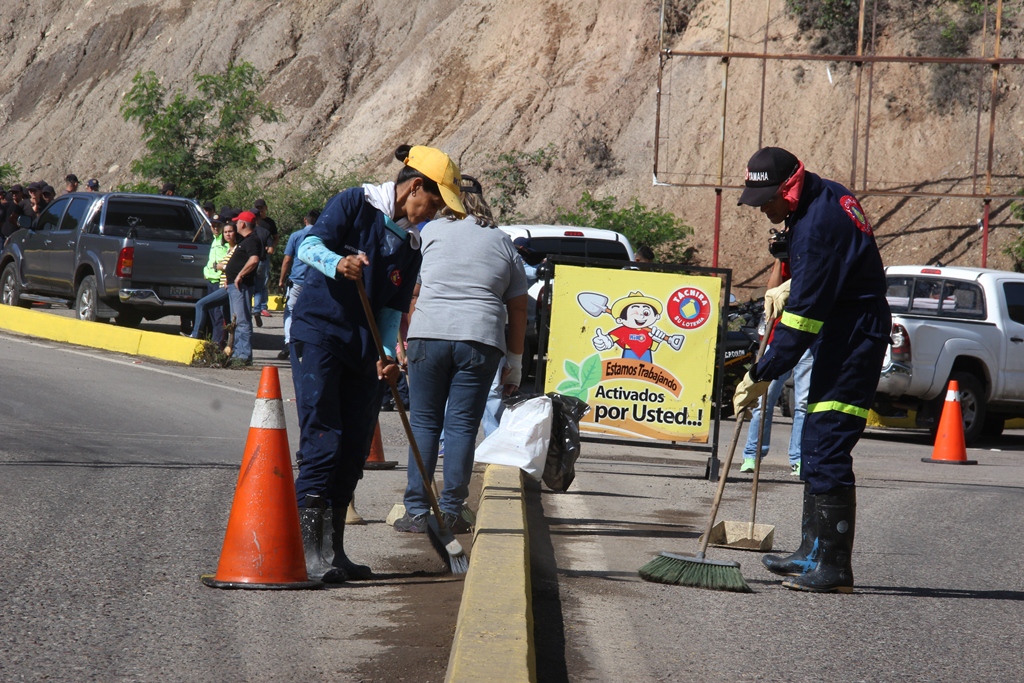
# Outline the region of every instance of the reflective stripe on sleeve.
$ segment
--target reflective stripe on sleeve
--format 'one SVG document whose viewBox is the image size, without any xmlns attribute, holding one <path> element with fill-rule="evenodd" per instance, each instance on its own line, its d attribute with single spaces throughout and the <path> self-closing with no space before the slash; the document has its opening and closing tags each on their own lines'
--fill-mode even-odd
<svg viewBox="0 0 1024 683">
<path fill-rule="evenodd" d="M 788 311 L 784 311 L 781 318 L 780 322 L 790 328 L 814 334 L 818 334 L 822 326 L 823 322 L 794 314 Z"/>
<path fill-rule="evenodd" d="M 827 402 L 811 403 L 807 404 L 807 413 L 814 413 L 830 411 L 836 411 L 852 415 L 866 420 L 868 416 L 869 410 L 867 409 L 836 401 L 825 401 Z"/>
</svg>

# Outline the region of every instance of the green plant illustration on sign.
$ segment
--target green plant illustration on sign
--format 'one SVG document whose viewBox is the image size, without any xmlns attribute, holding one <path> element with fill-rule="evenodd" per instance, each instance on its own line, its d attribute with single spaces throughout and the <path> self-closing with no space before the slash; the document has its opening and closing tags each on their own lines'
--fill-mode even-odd
<svg viewBox="0 0 1024 683">
<path fill-rule="evenodd" d="M 578 364 L 566 359 L 563 365 L 566 374 L 568 378 L 557 385 L 556 392 L 573 397 L 586 402 L 588 398 L 590 389 L 598 385 L 601 378 L 601 360 L 599 354 L 593 354 Z"/>
</svg>

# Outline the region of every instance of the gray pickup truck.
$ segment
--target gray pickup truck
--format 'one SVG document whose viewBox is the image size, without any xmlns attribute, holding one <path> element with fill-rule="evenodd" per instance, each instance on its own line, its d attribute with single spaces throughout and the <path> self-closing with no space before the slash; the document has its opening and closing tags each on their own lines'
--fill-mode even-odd
<svg viewBox="0 0 1024 683">
<path fill-rule="evenodd" d="M 206 281 L 203 275 L 212 236 L 208 220 L 196 202 L 185 198 L 121 193 L 73 193 L 58 197 L 29 225 L 23 216 L 20 229 L 10 236 L 0 252 L 0 300 L 5 305 L 30 306 L 34 301 L 73 307 L 79 319 L 105 322 L 113 318 L 118 325 L 137 326 L 143 318 L 152 320 L 169 315 L 180 315 L 182 331 L 191 330 L 195 303 L 206 294 Z"/>
</svg>

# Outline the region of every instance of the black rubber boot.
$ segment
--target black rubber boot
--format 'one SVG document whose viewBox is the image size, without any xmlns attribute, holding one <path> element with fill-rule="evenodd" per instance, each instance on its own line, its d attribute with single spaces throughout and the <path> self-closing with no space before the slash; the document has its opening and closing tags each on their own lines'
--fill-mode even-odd
<svg viewBox="0 0 1024 683">
<path fill-rule="evenodd" d="M 306 496 L 304 502 L 307 507 L 299 509 L 300 528 L 302 533 L 307 575 L 310 580 L 320 580 L 323 575 L 333 569 L 332 565 L 322 556 L 326 541 L 326 547 L 330 548 L 330 538 L 325 539 L 325 511 L 323 500 L 316 496 Z"/>
<path fill-rule="evenodd" d="M 344 550 L 344 537 L 347 503 L 343 506 L 337 506 L 330 510 L 331 514 L 325 517 L 325 525 L 329 525 L 332 529 L 331 545 L 332 549 L 332 567 L 321 577 L 325 583 L 342 583 L 346 581 L 365 580 L 373 578 L 373 571 L 367 566 L 353 563 L 347 557 Z"/>
<path fill-rule="evenodd" d="M 795 552 L 787 556 L 770 555 L 762 557 L 762 563 L 766 569 L 776 574 L 784 576 L 799 576 L 811 570 L 816 565 L 815 556 L 817 552 L 817 536 L 815 526 L 815 498 L 810 492 L 809 484 L 805 483 L 803 494 L 803 504 L 801 544 Z"/>
<path fill-rule="evenodd" d="M 783 581 L 782 586 L 795 590 L 814 592 L 834 592 L 849 593 L 853 591 L 854 581 L 851 559 L 855 532 L 856 502 L 855 486 L 831 490 L 827 494 L 814 495 L 818 548 L 816 565 L 809 572 Z"/>
</svg>

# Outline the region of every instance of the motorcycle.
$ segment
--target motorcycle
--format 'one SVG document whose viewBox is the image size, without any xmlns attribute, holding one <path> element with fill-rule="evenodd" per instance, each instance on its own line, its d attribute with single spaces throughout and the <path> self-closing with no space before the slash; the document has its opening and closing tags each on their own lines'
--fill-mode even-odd
<svg viewBox="0 0 1024 683">
<path fill-rule="evenodd" d="M 732 398 L 738 385 L 742 380 L 755 360 L 765 322 L 763 317 L 764 305 L 763 298 L 731 305 L 728 315 L 728 330 L 726 335 L 722 397 L 721 418 L 733 416 Z"/>
</svg>

